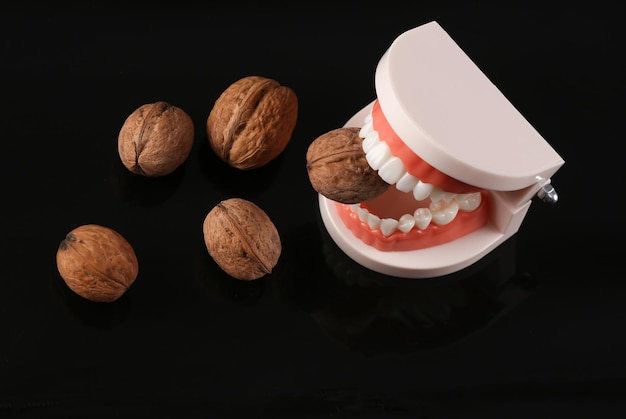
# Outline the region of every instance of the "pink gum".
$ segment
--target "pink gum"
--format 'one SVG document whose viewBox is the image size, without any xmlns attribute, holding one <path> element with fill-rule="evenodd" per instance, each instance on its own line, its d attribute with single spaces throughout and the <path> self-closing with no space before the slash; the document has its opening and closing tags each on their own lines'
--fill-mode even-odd
<svg viewBox="0 0 626 419">
<path fill-rule="evenodd" d="M 470 233 L 484 226 L 488 220 L 488 212 L 487 194 L 483 193 L 481 204 L 473 212 L 466 212 L 460 211 L 452 222 L 441 227 L 432 223 L 424 230 L 414 228 L 406 233 L 397 231 L 388 236 L 384 236 L 380 230 L 371 230 L 367 224 L 360 221 L 357 214 L 352 211 L 348 205 L 336 203 L 339 216 L 347 228 L 364 243 L 382 251 L 403 251 L 423 249 L 446 243 Z"/>
<path fill-rule="evenodd" d="M 393 155 L 398 157 L 404 164 L 410 174 L 418 178 L 424 182 L 432 184 L 447 192 L 457 193 L 460 194 L 477 192 L 481 189 L 467 184 L 447 175 L 431 166 L 411 150 L 406 145 L 395 132 L 386 119 L 382 111 L 378 100 L 375 100 L 372 111 L 373 127 L 378 132 L 380 139 L 387 143 Z"/>
</svg>

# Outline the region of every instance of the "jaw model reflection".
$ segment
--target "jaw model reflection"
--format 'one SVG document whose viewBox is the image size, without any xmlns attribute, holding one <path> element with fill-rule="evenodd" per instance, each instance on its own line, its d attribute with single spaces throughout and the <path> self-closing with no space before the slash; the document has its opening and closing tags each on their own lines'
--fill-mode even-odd
<svg viewBox="0 0 626 419">
<path fill-rule="evenodd" d="M 351 205 L 341 204 L 319 195 L 322 219 L 331 237 L 346 254 L 365 267 L 387 275 L 410 278 L 436 277 L 455 272 L 474 263 L 517 232 L 534 196 L 550 183 L 550 178 L 564 162 L 560 157 L 463 52 L 447 33 L 434 21 L 404 33 L 393 42 L 378 64 L 375 78 L 377 98 L 350 119 L 344 126 L 359 127 L 368 164 L 390 185 L 383 194 L 369 201 Z"/>
</svg>

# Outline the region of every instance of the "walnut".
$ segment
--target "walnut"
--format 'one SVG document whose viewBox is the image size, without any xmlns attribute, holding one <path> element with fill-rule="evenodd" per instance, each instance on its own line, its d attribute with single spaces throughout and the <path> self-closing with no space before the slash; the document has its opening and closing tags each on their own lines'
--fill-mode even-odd
<svg viewBox="0 0 626 419">
<path fill-rule="evenodd" d="M 256 169 L 267 164 L 283 152 L 290 140 L 296 124 L 298 112 L 298 102 L 294 91 L 272 79 L 259 76 L 247 76 L 233 83 L 219 96 L 209 114 L 206 125 L 209 144 L 216 154 L 225 162 L 233 167 L 244 170 Z"/>
<path fill-rule="evenodd" d="M 69 232 L 64 240 L 60 243 L 56 256 L 57 267 L 61 276 L 70 289 L 82 297 L 95 302 L 113 302 L 123 295 L 135 280 L 138 274 L 138 262 L 133 248 L 122 235 L 110 228 L 98 225 L 89 224 L 80 226 Z"/>
<path fill-rule="evenodd" d="M 234 278 L 242 280 L 254 280 L 270 273 L 277 263 L 281 253 L 281 241 L 277 229 L 267 214 L 255 204 L 242 198 L 231 198 L 222 201 L 212 208 L 205 218 L 203 225 L 203 232 L 205 244 L 209 253 L 222 270 Z"/>
<path fill-rule="evenodd" d="M 367 162 L 365 153 L 362 148 L 362 139 L 358 136 L 360 129 L 355 127 L 345 127 L 330 131 L 318 137 L 309 145 L 306 155 L 306 167 L 311 185 L 317 192 L 329 199 L 346 204 L 356 204 L 374 198 L 384 192 L 389 186 Z"/>
<path fill-rule="evenodd" d="M 133 173 L 149 177 L 164 176 L 174 171 L 186 160 L 192 149 L 194 138 L 194 126 L 191 118 L 185 111 L 164 101 L 154 103 L 144 104 L 131 113 L 125 121 L 118 135 L 118 153 L 124 165 Z"/>
</svg>

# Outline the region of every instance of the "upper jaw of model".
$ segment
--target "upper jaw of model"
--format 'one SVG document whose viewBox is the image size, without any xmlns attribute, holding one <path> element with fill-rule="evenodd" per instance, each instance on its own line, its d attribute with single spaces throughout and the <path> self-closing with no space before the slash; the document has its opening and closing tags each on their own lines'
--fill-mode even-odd
<svg viewBox="0 0 626 419">
<path fill-rule="evenodd" d="M 353 205 L 340 204 L 319 195 L 321 215 L 328 232 L 341 249 L 360 264 L 385 274 L 412 278 L 438 276 L 462 269 L 484 256 L 518 230 L 534 196 L 551 184 L 551 176 L 564 164 L 563 160 L 436 22 L 430 22 L 403 33 L 394 41 L 378 63 L 375 76 L 376 98 L 347 121 L 345 127 L 359 127 L 368 164 L 391 186 L 381 195 L 371 200 Z"/>
</svg>

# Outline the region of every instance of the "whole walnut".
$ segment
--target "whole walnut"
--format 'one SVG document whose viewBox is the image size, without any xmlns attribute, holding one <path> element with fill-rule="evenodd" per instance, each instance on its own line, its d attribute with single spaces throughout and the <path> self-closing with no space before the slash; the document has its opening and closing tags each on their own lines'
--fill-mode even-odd
<svg viewBox="0 0 626 419">
<path fill-rule="evenodd" d="M 144 104 L 131 113 L 125 121 L 118 135 L 118 153 L 125 167 L 133 173 L 149 177 L 163 176 L 169 174 L 179 167 L 186 160 L 192 149 L 194 138 L 194 127 L 193 122 L 189 115 L 181 109 L 164 101 L 154 103 Z"/>
<path fill-rule="evenodd" d="M 222 201 L 212 208 L 205 218 L 203 225 L 203 232 L 205 244 L 209 253 L 222 270 L 234 278 L 242 280 L 254 280 L 270 273 L 277 263 L 282 250 L 280 236 L 275 226 L 269 217 L 262 209 L 252 202 L 241 198 L 231 198 Z"/>
<path fill-rule="evenodd" d="M 70 289 L 82 297 L 95 302 L 113 302 L 123 295 L 135 280 L 138 274 L 138 261 L 133 248 L 124 237 L 111 228 L 93 224 L 86 224 L 78 227 L 69 232 L 60 244 L 56 254 L 57 267 L 61 276 Z"/>
<path fill-rule="evenodd" d="M 358 136 L 360 129 L 355 127 L 345 127 L 330 131 L 318 137 L 309 145 L 306 155 L 306 167 L 311 185 L 317 192 L 329 199 L 346 204 L 356 204 L 376 197 L 384 192 L 389 186 L 367 162 L 365 153 L 362 148 L 362 139 Z"/>
<path fill-rule="evenodd" d="M 298 112 L 298 103 L 296 95 L 292 89 L 281 85 L 275 80 L 259 76 L 247 76 L 233 83 L 219 96 L 209 114 L 206 125 L 209 144 L 216 154 L 225 162 L 235 168 L 246 170 L 262 167 L 274 159 L 283 152 L 290 140 L 296 124 Z"/>
</svg>

